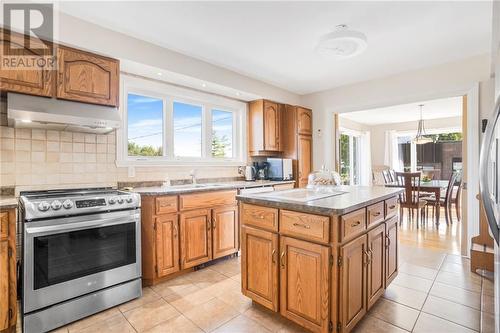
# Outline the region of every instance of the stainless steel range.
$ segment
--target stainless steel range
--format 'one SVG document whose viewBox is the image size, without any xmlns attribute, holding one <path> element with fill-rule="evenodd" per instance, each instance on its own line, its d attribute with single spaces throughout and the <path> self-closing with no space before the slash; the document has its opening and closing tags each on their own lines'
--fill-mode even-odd
<svg viewBox="0 0 500 333">
<path fill-rule="evenodd" d="M 61 190 L 34 192 L 21 192 L 19 216 L 23 230 L 22 271 L 21 278 L 23 287 L 22 300 L 23 326 L 25 332 L 45 332 L 116 305 L 141 296 L 141 272 L 140 195 L 114 190 L 110 188 L 95 189 Z"/>
</svg>

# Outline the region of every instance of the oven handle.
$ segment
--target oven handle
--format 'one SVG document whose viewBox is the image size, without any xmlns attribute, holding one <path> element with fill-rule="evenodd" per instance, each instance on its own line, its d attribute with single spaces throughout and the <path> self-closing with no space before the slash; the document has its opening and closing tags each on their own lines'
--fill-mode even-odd
<svg viewBox="0 0 500 333">
<path fill-rule="evenodd" d="M 74 223 L 53 225 L 36 227 L 26 227 L 25 229 L 26 233 L 31 234 L 35 234 L 51 232 L 72 231 L 81 229 L 85 229 L 103 226 L 107 226 L 121 224 L 137 222 L 137 220 L 132 218 L 124 219 L 124 216 L 118 218 L 102 219 L 92 221 L 72 222 Z"/>
</svg>

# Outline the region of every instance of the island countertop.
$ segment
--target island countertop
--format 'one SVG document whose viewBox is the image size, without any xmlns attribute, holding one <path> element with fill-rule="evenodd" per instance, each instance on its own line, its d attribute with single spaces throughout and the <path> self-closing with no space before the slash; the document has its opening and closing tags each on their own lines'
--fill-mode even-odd
<svg viewBox="0 0 500 333">
<path fill-rule="evenodd" d="M 362 207 L 376 203 L 395 196 L 404 190 L 400 188 L 388 188 L 381 186 L 373 186 L 369 187 L 357 186 L 328 186 L 330 190 L 343 192 L 342 194 L 330 196 L 325 198 L 307 201 L 288 200 L 284 198 L 276 196 L 276 197 L 269 193 L 264 193 L 237 195 L 237 200 L 247 203 L 271 207 L 325 215 L 339 215 L 348 213 Z M 302 191 L 306 189 L 290 189 L 285 192 Z M 281 194 L 276 191 L 276 195 Z"/>
</svg>

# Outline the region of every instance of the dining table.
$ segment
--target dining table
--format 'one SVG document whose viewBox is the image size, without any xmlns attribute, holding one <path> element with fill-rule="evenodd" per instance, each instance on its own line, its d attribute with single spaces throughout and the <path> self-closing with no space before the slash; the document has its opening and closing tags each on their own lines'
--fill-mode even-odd
<svg viewBox="0 0 500 333">
<path fill-rule="evenodd" d="M 447 189 L 449 181 L 447 180 L 432 180 L 428 181 L 420 181 L 420 192 L 429 193 L 434 194 L 436 201 L 436 215 L 435 213 L 436 224 L 439 225 L 440 217 L 440 204 L 441 192 Z M 402 185 L 397 182 L 390 182 L 385 184 L 385 187 L 405 187 Z M 417 187 L 415 185 L 414 190 L 417 190 Z"/>
</svg>

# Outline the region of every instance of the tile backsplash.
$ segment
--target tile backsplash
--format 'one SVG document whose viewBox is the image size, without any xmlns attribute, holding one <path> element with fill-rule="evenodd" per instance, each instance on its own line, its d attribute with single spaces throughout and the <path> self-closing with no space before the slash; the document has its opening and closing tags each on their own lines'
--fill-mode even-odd
<svg viewBox="0 0 500 333">
<path fill-rule="evenodd" d="M 168 178 L 173 180 L 189 178 L 189 173 L 192 167 L 135 167 L 135 177 L 128 177 L 128 167 L 116 167 L 116 136 L 115 132 L 105 135 L 88 134 L 84 133 L 35 129 L 12 128 L 5 126 L 0 126 L 0 186 L 16 186 L 16 192 L 24 190 L 94 186 L 116 186 L 118 182 L 156 181 Z M 197 168 L 197 174 L 198 178 L 238 177 L 237 167 L 210 167 Z"/>
</svg>

